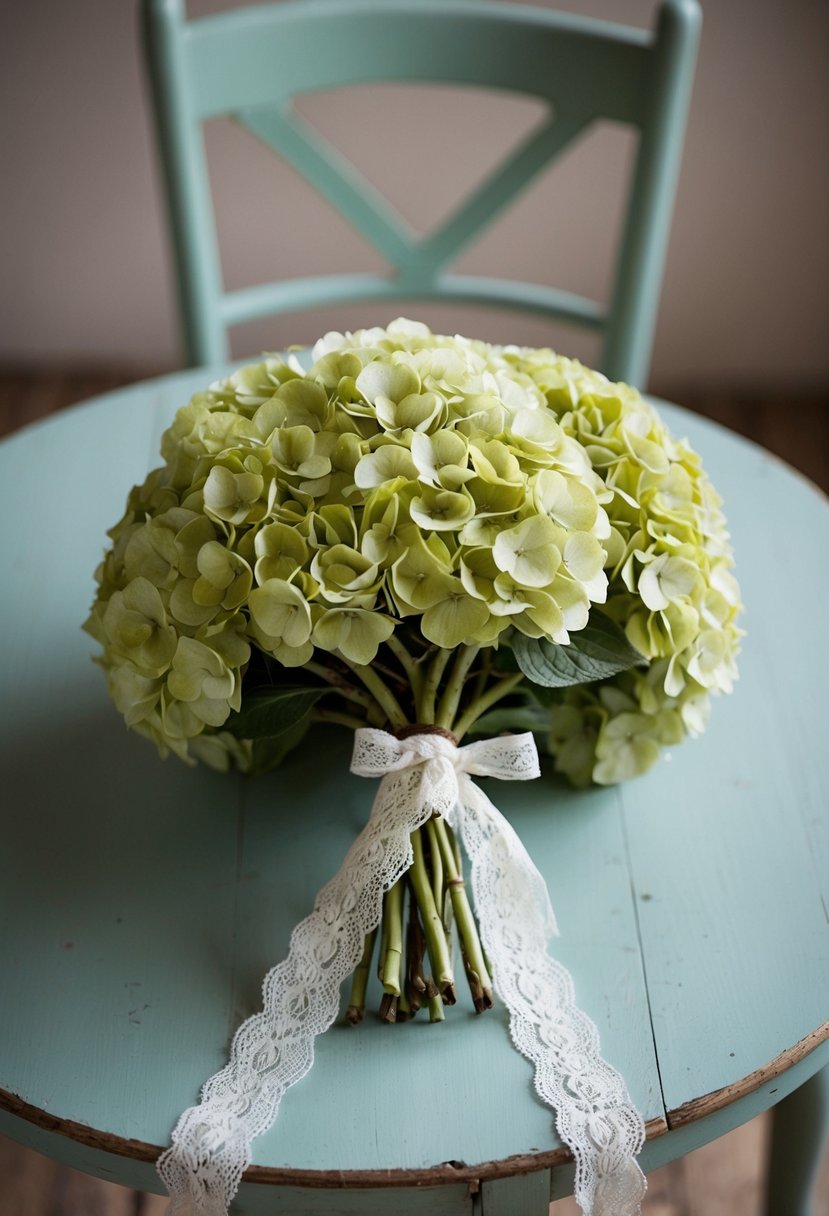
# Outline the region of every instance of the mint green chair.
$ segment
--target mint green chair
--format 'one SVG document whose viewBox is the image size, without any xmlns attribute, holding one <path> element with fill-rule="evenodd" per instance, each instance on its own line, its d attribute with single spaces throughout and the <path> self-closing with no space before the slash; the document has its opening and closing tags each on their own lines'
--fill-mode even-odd
<svg viewBox="0 0 829 1216">
<path fill-rule="evenodd" d="M 248 7 L 187 21 L 182 0 L 143 0 L 146 46 L 168 197 L 188 358 L 194 364 L 222 363 L 229 358 L 227 329 L 259 317 L 341 302 L 418 300 L 468 302 L 515 307 L 599 331 L 604 336 L 600 364 L 609 377 L 643 385 L 647 376 L 663 265 L 701 19 L 697 0 L 663 0 L 654 33 L 532 7 L 475 0 L 308 0 Z M 550 118 L 493 172 L 436 232 L 417 239 L 365 182 L 304 123 L 291 106 L 298 94 L 343 86 L 389 80 L 478 86 L 533 96 L 549 104 Z M 640 136 L 611 298 L 607 305 L 549 286 L 450 273 L 451 263 L 516 195 L 570 144 L 600 119 L 633 126 Z M 392 274 L 321 275 L 227 291 L 223 285 L 201 131 L 205 120 L 230 114 L 300 171 L 392 265 Z"/>
</svg>

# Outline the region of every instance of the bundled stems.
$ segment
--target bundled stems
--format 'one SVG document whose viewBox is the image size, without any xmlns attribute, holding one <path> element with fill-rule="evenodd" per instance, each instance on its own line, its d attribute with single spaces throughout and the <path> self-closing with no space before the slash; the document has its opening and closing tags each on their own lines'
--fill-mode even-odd
<svg viewBox="0 0 829 1216">
<path fill-rule="evenodd" d="M 521 671 L 512 675 L 501 678 L 498 684 L 492 686 L 484 693 L 462 714 L 453 727 L 456 736 L 460 740 L 481 716 L 500 700 L 517 688 L 525 678 Z"/>
<path fill-rule="evenodd" d="M 382 678 L 372 667 L 353 663 L 349 659 L 342 658 L 346 665 L 362 683 L 384 712 L 391 727 L 395 730 L 402 729 L 408 722 L 406 715 L 395 696 L 385 683 Z"/>
<path fill-rule="evenodd" d="M 476 646 L 462 647 L 458 652 L 452 673 L 438 707 L 436 720 L 437 724 L 447 729 L 451 728 L 455 720 L 467 677 L 477 657 L 480 648 Z"/>
<path fill-rule="evenodd" d="M 386 644 L 391 652 L 396 658 L 405 672 L 410 684 L 415 702 L 419 700 L 424 683 L 424 676 L 423 669 L 411 656 L 401 641 L 392 634 L 387 640 Z"/>
<path fill-rule="evenodd" d="M 493 1001 L 492 987 L 474 917 L 470 906 L 462 876 L 458 853 L 450 836 L 451 830 L 442 818 L 433 821 L 446 875 L 446 882 L 458 931 L 465 968 L 476 1012 L 481 1012 L 492 1007 Z"/>
<path fill-rule="evenodd" d="M 454 1004 L 456 999 L 454 979 L 442 918 L 438 915 L 433 892 L 426 866 L 421 834 L 419 830 L 412 833 L 413 861 L 409 874 L 412 887 L 420 912 L 433 976 L 441 997 L 446 1004 Z"/>
<path fill-rule="evenodd" d="M 383 989 L 379 1013 L 382 1020 L 391 1023 L 414 1016 L 426 1005 L 431 1021 L 444 1021 L 443 1006 L 456 1002 L 456 984 L 452 965 L 451 924 L 456 924 L 462 960 L 475 1010 L 480 1013 L 492 1007 L 493 999 L 489 973 L 463 880 L 460 852 L 451 829 L 443 819 L 433 818 L 412 834 L 413 866 L 384 896 L 377 973 Z M 357 1025 L 364 1016 L 367 983 L 377 931 L 367 936 L 361 961 L 354 974 L 347 1015 L 348 1022 Z"/>
<path fill-rule="evenodd" d="M 453 653 L 450 649 L 439 648 L 429 666 L 424 682 L 422 694 L 417 703 L 416 720 L 425 724 L 430 724 L 435 722 L 437 692 L 447 665 Z"/>
<path fill-rule="evenodd" d="M 426 1006 L 432 1021 L 444 1020 L 444 1005 L 456 1002 L 456 984 L 452 966 L 452 924 L 456 926 L 462 960 L 475 1011 L 480 1013 L 493 1006 L 492 982 L 463 878 L 460 850 L 449 825 L 441 818 L 433 818 L 411 835 L 413 859 L 410 869 L 384 896 L 377 972 L 383 991 L 379 1016 L 388 1023 L 409 1018 Z M 342 711 L 323 707 L 316 712 L 320 718 L 345 725 L 383 724 L 395 732 L 413 723 L 439 726 L 461 738 L 485 712 L 516 689 L 524 676 L 493 671 L 489 651 L 478 646 L 428 649 L 415 658 L 397 635 L 385 643 L 398 668 L 394 672 L 379 662 L 369 666 L 355 664 L 341 656 L 336 668 L 314 663 L 307 665 L 328 684 L 332 696 L 339 694 L 347 702 Z M 364 1017 L 367 982 L 378 931 L 367 936 L 363 955 L 354 975 L 347 1017 L 355 1025 Z M 409 696 L 400 694 L 404 679 Z M 360 709 L 366 714 L 362 723 L 357 715 Z"/>
</svg>

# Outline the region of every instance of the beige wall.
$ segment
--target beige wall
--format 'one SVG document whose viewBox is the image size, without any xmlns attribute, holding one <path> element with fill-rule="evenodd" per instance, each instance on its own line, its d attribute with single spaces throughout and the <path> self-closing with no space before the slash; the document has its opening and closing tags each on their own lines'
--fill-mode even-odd
<svg viewBox="0 0 829 1216">
<path fill-rule="evenodd" d="M 812 387 L 829 381 L 829 71 L 829 6 L 820 0 L 709 0 L 657 334 L 653 384 L 681 388 L 768 384 Z M 176 325 L 160 198 L 138 55 L 135 5 L 118 0 L 5 0 L 2 77 L 2 255 L 0 359 L 7 361 L 104 360 L 154 370 L 177 361 Z M 306 101 L 304 113 L 355 159 L 416 226 L 432 224 L 537 115 L 533 104 L 441 90 L 430 99 L 421 91 L 390 86 L 380 91 L 358 90 L 348 99 L 317 96 Z M 381 262 L 292 174 L 229 124 L 218 124 L 208 138 L 216 178 L 227 280 L 233 285 L 286 274 L 379 266 Z M 628 141 L 621 133 L 603 129 L 587 140 L 462 259 L 462 268 L 543 279 L 580 290 L 603 292 Z M 552 334 L 540 321 L 410 305 L 407 309 L 439 326 L 494 339 L 554 344 L 589 358 L 591 348 L 564 331 Z M 238 335 L 239 355 L 311 339 L 325 328 L 387 320 L 389 311 L 367 307 L 278 321 Z M 648 25 L 655 5 L 647 0 L 574 0 L 561 7 Z M 213 0 L 190 0 L 194 15 L 222 7 Z"/>
</svg>

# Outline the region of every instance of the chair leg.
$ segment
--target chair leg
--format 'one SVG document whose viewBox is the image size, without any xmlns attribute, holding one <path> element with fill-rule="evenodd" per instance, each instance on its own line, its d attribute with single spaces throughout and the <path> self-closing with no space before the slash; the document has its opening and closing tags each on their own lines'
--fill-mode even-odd
<svg viewBox="0 0 829 1216">
<path fill-rule="evenodd" d="M 814 1075 L 773 1109 L 773 1117 L 766 1211 L 768 1216 L 811 1216 L 811 1196 L 829 1130 L 829 1065 Z"/>
</svg>

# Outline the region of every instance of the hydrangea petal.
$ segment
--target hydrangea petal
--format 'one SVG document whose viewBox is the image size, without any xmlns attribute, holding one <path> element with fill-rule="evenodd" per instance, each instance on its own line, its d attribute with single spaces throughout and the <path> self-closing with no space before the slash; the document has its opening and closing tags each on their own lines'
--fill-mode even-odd
<svg viewBox="0 0 829 1216">
<path fill-rule="evenodd" d="M 306 643 L 311 633 L 311 613 L 307 600 L 295 586 L 281 579 L 269 579 L 262 586 L 251 591 L 249 601 L 251 619 L 261 632 L 275 643 L 281 642 L 291 647 L 296 647 Z"/>
<path fill-rule="evenodd" d="M 517 525 L 500 533 L 493 546 L 493 557 L 499 569 L 511 576 L 518 584 L 529 587 L 543 587 L 551 582 L 562 560 L 562 556 L 557 544 L 561 537 L 561 532 L 547 516 L 532 516 Z"/>
</svg>

